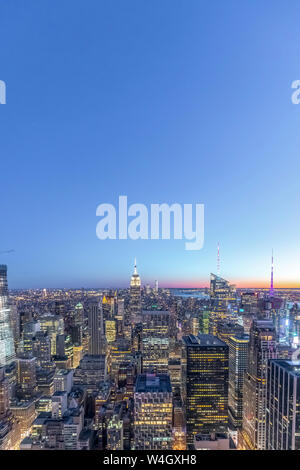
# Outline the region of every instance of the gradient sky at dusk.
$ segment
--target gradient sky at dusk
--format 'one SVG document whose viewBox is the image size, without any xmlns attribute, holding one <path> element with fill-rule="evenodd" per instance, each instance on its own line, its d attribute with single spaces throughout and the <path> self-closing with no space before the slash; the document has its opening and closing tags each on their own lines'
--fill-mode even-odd
<svg viewBox="0 0 300 470">
<path fill-rule="evenodd" d="M 293 105 L 291 83 L 300 78 L 300 0 L 229 0 L 225 1 L 197 0 L 58 0 L 12 0 L 0 3 L 0 78 L 7 84 L 7 105 L 0 105 L 1 205 L 0 250 L 15 249 L 14 253 L 0 256 L 0 262 L 8 264 L 10 288 L 41 287 L 128 286 L 135 255 L 143 283 L 153 283 L 156 278 L 164 286 L 201 286 L 207 284 L 210 272 L 216 271 L 217 242 L 221 247 L 221 275 L 240 285 L 259 286 L 269 284 L 271 251 L 274 247 L 275 269 L 275 286 L 300 286 L 300 170 L 300 106 Z M 184 241 L 101 241 L 96 238 L 96 206 L 104 202 L 117 204 L 119 195 L 127 195 L 129 203 L 205 203 L 205 243 L 202 251 L 184 251 Z"/>
</svg>

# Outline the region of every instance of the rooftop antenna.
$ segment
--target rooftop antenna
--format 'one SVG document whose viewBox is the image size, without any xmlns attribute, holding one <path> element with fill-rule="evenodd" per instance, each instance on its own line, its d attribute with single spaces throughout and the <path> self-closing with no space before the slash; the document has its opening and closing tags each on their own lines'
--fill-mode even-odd
<svg viewBox="0 0 300 470">
<path fill-rule="evenodd" d="M 137 266 L 136 259 L 135 257 L 134 264 L 134 274 L 137 274 Z"/>
<path fill-rule="evenodd" d="M 272 250 L 272 254 L 271 265 L 271 276 L 270 293 L 270 297 L 273 297 L 274 295 L 274 281 L 273 277 L 274 265 L 273 248 Z"/>
</svg>

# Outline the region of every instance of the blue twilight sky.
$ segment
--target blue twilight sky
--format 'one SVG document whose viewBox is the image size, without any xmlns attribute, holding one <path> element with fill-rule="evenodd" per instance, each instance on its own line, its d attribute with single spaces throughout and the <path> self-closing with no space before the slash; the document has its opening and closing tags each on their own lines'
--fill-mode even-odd
<svg viewBox="0 0 300 470">
<path fill-rule="evenodd" d="M 0 262 L 8 264 L 10 288 L 37 287 L 127 286 L 135 255 L 143 283 L 159 280 L 161 285 L 204 285 L 208 280 L 209 273 L 216 270 L 217 242 L 221 244 L 221 274 L 233 282 L 254 286 L 269 282 L 271 250 L 275 250 L 275 285 L 300 285 L 300 219 L 299 215 L 300 125 L 300 106 L 293 105 L 291 83 L 300 78 L 300 0 L 161 0 L 1 0 L 0 5 L 0 77 L 7 85 L 7 105 L 0 105 L 1 205 L 0 250 L 15 249 L 15 253 L 0 256 Z M 127 195 L 129 203 L 205 203 L 205 246 L 200 252 L 184 251 L 184 241 L 101 241 L 96 238 L 96 206 L 104 202 L 117 204 L 119 195 Z"/>
</svg>

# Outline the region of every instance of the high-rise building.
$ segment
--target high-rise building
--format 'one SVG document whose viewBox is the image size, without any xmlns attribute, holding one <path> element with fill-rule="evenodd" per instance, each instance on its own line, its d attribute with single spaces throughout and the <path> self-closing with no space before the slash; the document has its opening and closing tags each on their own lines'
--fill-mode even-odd
<svg viewBox="0 0 300 470">
<path fill-rule="evenodd" d="M 217 336 L 223 341 L 227 344 L 229 344 L 229 339 L 231 336 L 238 335 L 243 335 L 244 331 L 244 327 L 236 323 L 228 321 L 219 321 L 217 325 Z"/>
<path fill-rule="evenodd" d="M 266 434 L 266 450 L 300 450 L 300 361 L 274 360 L 270 360 L 268 367 L 267 395 Z"/>
<path fill-rule="evenodd" d="M 169 326 L 170 318 L 169 311 L 161 310 L 142 310 L 142 349 L 143 371 L 144 372 L 168 373 L 169 346 Z"/>
<path fill-rule="evenodd" d="M 164 450 L 172 449 L 172 391 L 169 375 L 142 374 L 137 377 L 134 394 L 134 450 Z"/>
<path fill-rule="evenodd" d="M 37 383 L 36 378 L 36 358 L 31 356 L 24 355 L 17 359 L 17 378 L 19 394 L 22 399 L 30 399 L 35 394 L 36 390 Z"/>
<path fill-rule="evenodd" d="M 231 309 L 236 300 L 235 295 L 235 286 L 230 285 L 228 281 L 214 274 L 211 274 L 210 279 L 210 301 L 211 305 L 210 310 L 210 333 L 217 336 L 217 325 L 219 321 L 230 321 L 232 318 L 232 311 Z"/>
<path fill-rule="evenodd" d="M 140 318 L 141 314 L 141 280 L 139 275 L 137 271 L 136 261 L 135 259 L 134 272 L 132 276 L 131 275 L 130 288 L 130 310 L 131 324 L 134 324 L 138 322 Z"/>
<path fill-rule="evenodd" d="M 243 411 L 243 421 L 242 430 L 239 436 L 239 448 L 254 450 L 264 450 L 266 445 L 266 418 L 267 396 L 267 368 L 269 359 L 276 359 L 277 355 L 276 344 L 276 331 L 272 321 L 268 320 L 254 320 L 251 327 L 250 332 L 249 350 L 247 371 L 244 378 L 243 401 L 244 408 Z"/>
<path fill-rule="evenodd" d="M 64 321 L 62 317 L 58 316 L 51 315 L 47 315 L 40 318 L 40 326 L 42 331 L 47 331 L 49 337 L 51 341 L 51 353 L 53 355 L 57 355 L 56 348 L 57 343 L 56 339 L 58 335 L 60 335 L 64 334 Z"/>
<path fill-rule="evenodd" d="M 103 329 L 102 306 L 102 301 L 93 301 L 89 303 L 88 320 L 88 324 L 90 340 L 89 345 L 89 355 L 99 355 L 102 351 L 102 347 L 101 343 L 103 339 Z"/>
<path fill-rule="evenodd" d="M 10 316 L 10 310 L 8 300 L 7 268 L 7 265 L 0 265 L 0 367 L 8 364 L 13 361 L 14 357 L 15 357 L 14 340 L 11 321 Z"/>
<path fill-rule="evenodd" d="M 198 434 L 217 432 L 223 433 L 228 431 L 228 345 L 218 338 L 211 335 L 190 335 L 183 338 L 183 385 L 186 408 L 187 444 L 189 448 L 192 448 L 194 441 L 194 436 Z"/>
<path fill-rule="evenodd" d="M 4 367 L 1 367 L 0 370 L 0 421 L 6 416 L 9 406 L 9 385 L 8 380 L 5 375 L 5 371 Z"/>
<path fill-rule="evenodd" d="M 229 421 L 234 428 L 239 428 L 242 426 L 243 412 L 243 387 L 245 371 L 246 371 L 248 363 L 248 356 L 249 336 L 245 335 L 237 336 L 232 336 L 228 339 L 229 351 L 229 395 L 228 399 Z"/>
<path fill-rule="evenodd" d="M 47 331 L 37 331 L 35 335 L 32 339 L 32 351 L 33 355 L 37 358 L 37 364 L 41 367 L 45 367 L 50 363 L 51 357 L 51 342 L 49 337 Z"/>
</svg>

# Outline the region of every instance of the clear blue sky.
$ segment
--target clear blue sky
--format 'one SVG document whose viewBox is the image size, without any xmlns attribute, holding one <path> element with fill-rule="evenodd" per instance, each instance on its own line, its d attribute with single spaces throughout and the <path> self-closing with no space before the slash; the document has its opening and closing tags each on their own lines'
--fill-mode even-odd
<svg viewBox="0 0 300 470">
<path fill-rule="evenodd" d="M 271 249 L 275 251 L 275 283 L 299 285 L 300 245 L 299 189 L 300 151 L 300 107 L 291 103 L 291 82 L 300 78 L 300 0 L 206 0 L 58 0 L 11 0 L 0 4 L 0 78 L 7 84 L 7 105 L 0 105 L 1 201 L 0 250 L 15 248 L 15 253 L 0 256 L 0 261 L 9 265 L 9 287 L 100 286 L 128 285 L 135 255 L 143 283 L 159 280 L 162 285 L 204 285 L 211 271 L 216 271 L 216 250 L 218 239 L 221 245 L 221 274 L 232 281 L 254 285 L 269 281 Z M 117 203 L 118 195 L 127 194 L 130 203 L 205 203 L 205 246 L 200 252 L 185 252 L 183 241 L 101 241 L 96 238 L 96 206 L 102 202 Z"/>
</svg>

